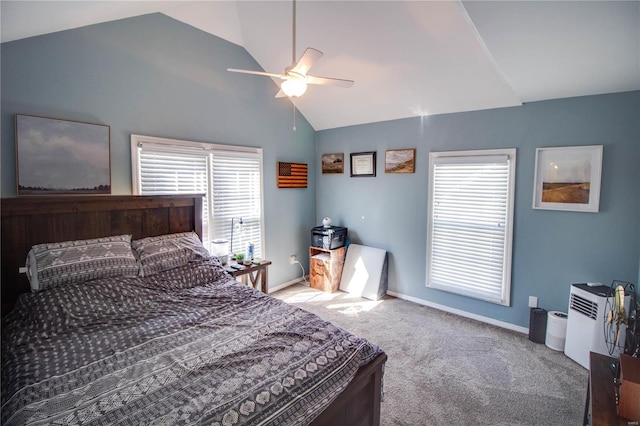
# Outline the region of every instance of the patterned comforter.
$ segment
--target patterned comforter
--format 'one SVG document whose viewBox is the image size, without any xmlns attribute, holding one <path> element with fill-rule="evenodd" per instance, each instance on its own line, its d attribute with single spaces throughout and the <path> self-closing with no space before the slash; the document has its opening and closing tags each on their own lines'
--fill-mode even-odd
<svg viewBox="0 0 640 426">
<path fill-rule="evenodd" d="M 39 293 L 22 295 L 14 309 L 2 322 L 2 424 L 204 424 L 223 425 L 246 424 L 307 424 L 323 411 L 348 384 L 360 366 L 367 364 L 381 352 L 379 348 L 305 311 L 270 297 L 231 280 L 215 260 L 205 260 L 143 278 L 113 278 L 63 286 Z"/>
</svg>

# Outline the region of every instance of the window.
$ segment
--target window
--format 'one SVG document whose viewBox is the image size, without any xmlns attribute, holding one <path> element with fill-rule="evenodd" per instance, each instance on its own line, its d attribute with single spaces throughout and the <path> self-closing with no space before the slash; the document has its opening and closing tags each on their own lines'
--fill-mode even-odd
<svg viewBox="0 0 640 426">
<path fill-rule="evenodd" d="M 254 252 L 256 257 L 263 257 L 262 239 L 262 188 L 261 157 L 252 152 L 245 152 L 218 150 L 212 152 L 212 207 L 213 211 L 212 226 L 213 235 L 217 238 L 221 237 L 231 241 L 231 229 L 232 219 L 236 218 L 233 236 L 233 251 L 244 253 L 250 242 L 254 244 Z M 243 221 L 240 226 L 240 217 Z"/>
<path fill-rule="evenodd" d="M 512 230 L 513 220 L 516 149 L 512 149 L 430 153 L 430 186 L 428 220 L 427 257 L 427 287 L 443 290 L 507 306 L 510 305 Z"/>
<path fill-rule="evenodd" d="M 244 252 L 250 242 L 254 244 L 255 257 L 263 257 L 262 176 L 262 149 L 209 144 L 136 135 L 131 135 L 132 152 L 133 194 L 164 194 L 197 193 L 205 194 L 203 201 L 203 244 L 210 249 L 210 242 L 215 239 L 224 239 L 231 240 L 232 219 L 235 226 L 233 234 L 233 251 Z"/>
</svg>

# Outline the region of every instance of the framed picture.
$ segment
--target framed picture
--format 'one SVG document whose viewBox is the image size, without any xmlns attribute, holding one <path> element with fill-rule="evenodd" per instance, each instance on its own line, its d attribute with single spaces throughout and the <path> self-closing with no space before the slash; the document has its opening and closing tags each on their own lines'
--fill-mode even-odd
<svg viewBox="0 0 640 426">
<path fill-rule="evenodd" d="M 322 174 L 340 174 L 344 173 L 344 153 L 332 153 L 328 154 L 322 154 L 321 160 L 322 166 Z"/>
<path fill-rule="evenodd" d="M 589 146 L 538 148 L 536 154 L 533 208 L 538 209 L 575 211 L 586 212 L 598 212 L 599 208 L 603 147 L 602 145 Z"/>
<path fill-rule="evenodd" d="M 399 149 L 395 150 L 385 150 L 385 173 L 414 173 L 415 169 L 415 149 Z"/>
<path fill-rule="evenodd" d="M 110 126 L 104 125 L 17 114 L 15 119 L 16 168 L 17 195 L 85 194 L 111 194 L 110 157 Z"/>
<path fill-rule="evenodd" d="M 350 153 L 351 161 L 351 177 L 376 177 L 376 152 L 361 152 L 357 153 Z"/>
<path fill-rule="evenodd" d="M 277 188 L 307 188 L 308 180 L 308 165 L 304 163 L 277 162 L 276 166 L 277 172 Z"/>
</svg>

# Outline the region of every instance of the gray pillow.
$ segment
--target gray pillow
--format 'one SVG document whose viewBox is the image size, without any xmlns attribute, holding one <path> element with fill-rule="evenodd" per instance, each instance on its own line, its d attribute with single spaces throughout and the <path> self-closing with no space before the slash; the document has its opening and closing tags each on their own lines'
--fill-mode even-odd
<svg viewBox="0 0 640 426">
<path fill-rule="evenodd" d="M 26 264 L 28 277 L 32 292 L 38 292 L 66 284 L 77 283 L 100 278 L 123 276 L 133 277 L 138 275 L 139 267 L 131 247 L 131 235 L 122 235 L 92 239 L 33 245 L 27 256 Z"/>
<path fill-rule="evenodd" d="M 183 233 L 170 234 L 153 237 L 149 237 L 133 241 L 132 246 L 140 262 L 140 271 L 142 276 L 149 276 L 162 271 L 185 265 L 193 260 L 206 259 L 210 257 L 209 253 L 204 247 L 197 234 L 193 232 L 185 232 Z"/>
</svg>

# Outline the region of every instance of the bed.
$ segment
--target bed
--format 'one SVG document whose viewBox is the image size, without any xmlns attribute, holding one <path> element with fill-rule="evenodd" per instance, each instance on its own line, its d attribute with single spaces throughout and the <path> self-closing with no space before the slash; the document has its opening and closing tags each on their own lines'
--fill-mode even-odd
<svg viewBox="0 0 640 426">
<path fill-rule="evenodd" d="M 177 196 L 66 196 L 2 199 L 2 424 L 282 424 L 379 425 L 383 369 L 386 356 L 380 348 L 315 316 L 234 281 L 216 260 L 200 252 L 202 198 L 198 195 Z M 115 268 L 112 260 L 90 270 L 90 275 L 78 278 L 75 272 L 44 273 L 39 268 L 52 250 L 67 251 L 71 240 L 72 250 L 85 250 L 83 243 L 108 247 L 109 256 L 126 259 Z M 166 255 L 160 263 L 152 249 L 158 245 L 181 247 L 179 254 Z M 31 282 L 19 271 L 29 257 Z M 136 262 L 132 266 L 127 243 Z"/>
</svg>

